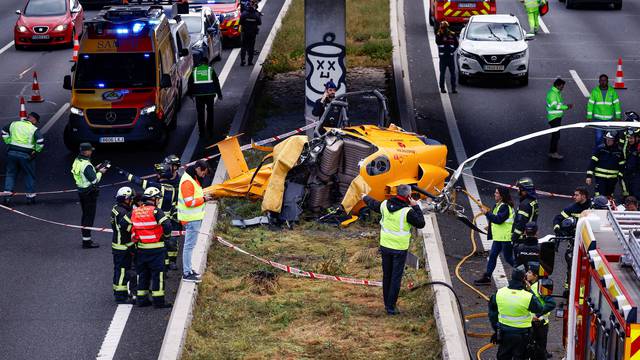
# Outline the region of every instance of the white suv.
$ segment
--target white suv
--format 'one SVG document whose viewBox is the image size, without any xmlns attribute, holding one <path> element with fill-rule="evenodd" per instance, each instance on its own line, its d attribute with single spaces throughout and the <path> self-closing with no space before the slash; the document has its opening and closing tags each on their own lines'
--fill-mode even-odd
<svg viewBox="0 0 640 360">
<path fill-rule="evenodd" d="M 527 41 L 533 39 L 533 35 L 528 35 L 522 28 L 517 18 L 512 15 L 476 15 L 471 17 L 465 28 L 461 31 L 458 52 L 459 83 L 465 84 L 471 76 L 480 76 L 503 75 L 515 78 L 523 85 L 528 85 L 529 65 L 529 53 Z"/>
</svg>

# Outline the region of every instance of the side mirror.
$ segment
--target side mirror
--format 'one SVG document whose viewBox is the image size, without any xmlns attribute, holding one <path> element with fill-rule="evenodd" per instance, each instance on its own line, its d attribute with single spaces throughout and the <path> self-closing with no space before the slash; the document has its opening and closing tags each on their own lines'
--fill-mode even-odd
<svg viewBox="0 0 640 360">
<path fill-rule="evenodd" d="M 16 10 L 15 13 L 17 15 L 21 15 L 22 14 L 21 10 Z"/>
<path fill-rule="evenodd" d="M 189 55 L 189 50 L 185 48 L 182 48 L 179 53 L 179 54 L 180 57 L 184 57 Z"/>
<path fill-rule="evenodd" d="M 172 83 L 171 78 L 169 74 L 162 74 L 160 81 L 160 88 L 164 89 L 165 88 L 170 88 L 172 87 Z"/>
<path fill-rule="evenodd" d="M 65 75 L 63 81 L 63 89 L 68 90 L 72 90 L 71 77 L 70 75 Z"/>
<path fill-rule="evenodd" d="M 535 39 L 535 35 L 533 34 L 525 34 L 525 41 L 530 41 Z"/>
</svg>

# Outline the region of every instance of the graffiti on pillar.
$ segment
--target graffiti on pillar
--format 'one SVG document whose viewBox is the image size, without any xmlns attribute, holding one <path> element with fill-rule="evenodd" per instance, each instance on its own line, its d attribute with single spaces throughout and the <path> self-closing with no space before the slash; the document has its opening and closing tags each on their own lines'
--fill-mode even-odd
<svg viewBox="0 0 640 360">
<path fill-rule="evenodd" d="M 306 62 L 310 70 L 307 75 L 306 80 L 306 93 L 307 101 L 312 105 L 316 100 L 321 98 L 325 90 L 324 85 L 331 80 L 337 85 L 337 93 L 338 95 L 346 92 L 346 82 L 345 84 L 346 68 L 345 61 L 346 51 L 344 46 L 334 42 L 336 37 L 334 33 L 329 32 L 324 34 L 322 42 L 318 42 L 310 45 L 306 48 Z"/>
</svg>

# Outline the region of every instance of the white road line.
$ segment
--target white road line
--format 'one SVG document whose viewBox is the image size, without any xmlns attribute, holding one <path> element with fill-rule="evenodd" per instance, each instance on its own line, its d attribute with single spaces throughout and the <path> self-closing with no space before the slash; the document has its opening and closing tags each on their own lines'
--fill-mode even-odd
<svg viewBox="0 0 640 360">
<path fill-rule="evenodd" d="M 64 103 L 58 110 L 49 120 L 40 130 L 41 134 L 43 135 L 48 132 L 51 128 L 62 116 L 67 111 L 70 106 L 70 104 L 68 103 Z"/>
<path fill-rule="evenodd" d="M 123 333 L 129 316 L 133 306 L 131 305 L 123 305 L 118 305 L 108 330 L 96 359 L 99 360 L 110 360 L 114 358 L 121 337 Z"/>
<path fill-rule="evenodd" d="M 460 164 L 468 158 L 461 136 L 454 113 L 451 101 L 448 93 L 440 93 L 440 97 L 445 115 L 447 125 L 453 145 L 457 160 Z M 435 35 L 432 28 L 428 22 L 429 17 L 427 8 L 423 5 L 425 14 L 424 13 L 425 24 L 427 28 L 429 42 L 435 74 L 436 85 L 439 80 L 439 66 L 438 50 L 435 41 Z M 492 275 L 495 284 L 498 289 L 507 285 L 507 280 L 504 268 L 500 258 L 498 256 L 496 267 Z M 472 177 L 473 173 L 470 168 L 463 176 L 463 180 L 466 190 L 475 198 L 480 199 L 480 197 L 476 182 Z M 489 251 L 491 247 L 491 241 L 488 241 L 486 235 L 480 234 L 480 236 L 484 251 Z M 482 229 L 488 225 L 485 216 L 480 216 L 476 222 L 478 227 Z M 469 201 L 472 213 L 476 214 L 480 212 L 480 208 L 473 201 Z"/>
<path fill-rule="evenodd" d="M 14 45 L 14 41 L 12 41 L 10 42 L 0 49 L 0 54 L 2 54 L 3 53 Z"/>
<path fill-rule="evenodd" d="M 584 97 L 589 98 L 590 94 L 587 88 L 575 70 L 569 70 L 570 73 L 573 79 L 576 83 L 582 93 Z"/>
<path fill-rule="evenodd" d="M 549 34 L 550 32 L 548 28 L 544 22 L 542 18 L 543 17 L 539 17 L 539 24 L 542 30 L 545 34 Z"/>
</svg>

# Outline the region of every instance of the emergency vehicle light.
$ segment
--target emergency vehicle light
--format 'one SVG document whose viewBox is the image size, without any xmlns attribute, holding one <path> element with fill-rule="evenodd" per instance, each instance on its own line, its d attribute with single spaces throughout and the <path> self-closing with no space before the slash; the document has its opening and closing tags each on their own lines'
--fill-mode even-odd
<svg viewBox="0 0 640 360">
<path fill-rule="evenodd" d="M 144 28 L 145 24 L 143 23 L 134 23 L 132 29 L 133 33 L 139 33 Z"/>
<path fill-rule="evenodd" d="M 99 83 L 97 84 L 98 88 L 105 88 L 105 84 L 103 83 Z"/>
</svg>

